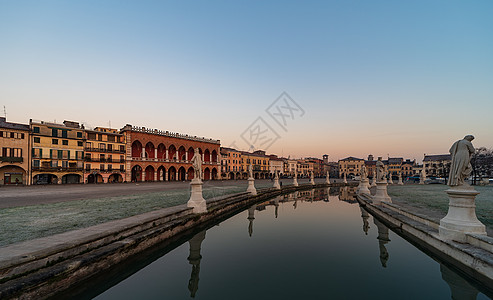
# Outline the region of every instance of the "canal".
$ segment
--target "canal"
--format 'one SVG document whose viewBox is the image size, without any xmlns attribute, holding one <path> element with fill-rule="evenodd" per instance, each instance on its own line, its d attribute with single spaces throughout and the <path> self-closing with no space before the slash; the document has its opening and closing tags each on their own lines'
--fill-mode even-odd
<svg viewBox="0 0 493 300">
<path fill-rule="evenodd" d="M 346 188 L 318 189 L 298 192 L 278 197 L 251 207 L 205 230 L 200 230 L 145 253 L 67 292 L 64 297 L 84 299 L 303 299 L 450 299 L 454 293 L 454 299 L 490 299 L 480 291 L 488 291 L 478 284 L 467 280 L 415 247 L 360 208 L 354 197 L 354 189 Z"/>
</svg>

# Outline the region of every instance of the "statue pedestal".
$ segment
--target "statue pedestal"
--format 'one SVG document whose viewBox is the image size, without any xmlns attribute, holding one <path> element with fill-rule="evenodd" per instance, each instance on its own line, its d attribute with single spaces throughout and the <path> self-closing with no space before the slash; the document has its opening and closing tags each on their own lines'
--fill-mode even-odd
<svg viewBox="0 0 493 300">
<path fill-rule="evenodd" d="M 299 186 L 296 176 L 295 178 L 294 176 L 293 181 L 293 186 L 297 187 L 298 186 Z"/>
<path fill-rule="evenodd" d="M 424 179 L 422 178 L 420 178 L 419 184 L 422 185 L 424 185 Z"/>
<path fill-rule="evenodd" d="M 402 177 L 399 177 L 398 181 L 398 185 L 403 185 Z"/>
<path fill-rule="evenodd" d="M 368 190 L 369 180 L 367 179 L 362 179 L 359 184 L 357 191 L 358 194 L 371 194 L 369 188 Z"/>
<path fill-rule="evenodd" d="M 252 195 L 257 195 L 257 193 L 256 189 L 254 185 L 254 180 L 255 182 L 254 178 L 248 178 L 248 185 L 247 192 L 248 192 Z"/>
<path fill-rule="evenodd" d="M 280 190 L 281 189 L 280 185 L 279 180 L 277 177 L 274 179 L 274 183 L 273 187 L 276 189 Z"/>
<path fill-rule="evenodd" d="M 380 204 L 381 202 L 385 202 L 392 203 L 391 198 L 388 196 L 387 191 L 387 183 L 386 181 L 376 182 L 376 192 L 372 199 L 374 204 Z"/>
<path fill-rule="evenodd" d="M 315 185 L 314 179 L 312 177 L 310 180 L 310 184 L 313 185 Z"/>
<path fill-rule="evenodd" d="M 191 188 L 191 195 L 189 200 L 187 203 L 187 207 L 192 207 L 193 209 L 193 213 L 202 213 L 207 212 L 207 208 L 205 198 L 204 200 L 202 192 L 202 188 L 203 182 L 199 179 L 195 179 L 195 178 L 190 182 Z"/>
<path fill-rule="evenodd" d="M 466 233 L 470 233 L 486 235 L 485 225 L 480 222 L 477 218 L 475 210 L 475 198 L 479 193 L 472 187 L 468 185 L 459 186 L 453 187 L 445 191 L 449 197 L 449 207 L 447 215 L 442 219 L 440 220 L 439 233 L 441 239 L 448 240 L 452 240 L 460 242 L 466 242 Z"/>
</svg>

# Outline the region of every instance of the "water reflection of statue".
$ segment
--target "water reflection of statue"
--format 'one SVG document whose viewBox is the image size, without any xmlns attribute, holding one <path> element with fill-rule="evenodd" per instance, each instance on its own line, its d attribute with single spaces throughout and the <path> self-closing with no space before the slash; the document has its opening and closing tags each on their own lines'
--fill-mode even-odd
<svg viewBox="0 0 493 300">
<path fill-rule="evenodd" d="M 377 163 L 376 161 L 376 166 L 377 182 L 380 182 L 385 181 L 385 167 L 381 159 L 381 157 L 379 157 Z"/>
<path fill-rule="evenodd" d="M 471 142 L 475 137 L 471 135 L 467 135 L 461 140 L 455 142 L 452 146 L 449 151 L 451 155 L 451 164 L 449 177 L 448 182 L 448 186 L 455 186 L 464 185 L 464 180 L 471 174 L 472 168 L 470 161 L 475 151 L 474 147 Z"/>
<path fill-rule="evenodd" d="M 250 238 L 251 237 L 253 233 L 253 220 L 255 219 L 254 215 L 256 207 L 256 205 L 252 205 L 248 210 L 248 215 L 249 225 L 248 230 Z"/>
<path fill-rule="evenodd" d="M 202 180 L 202 161 L 200 153 L 198 148 L 197 147 L 194 151 L 194 155 L 192 159 L 192 164 L 194 171 L 194 179 Z"/>
<path fill-rule="evenodd" d="M 466 281 L 466 280 L 443 264 L 440 264 L 440 270 L 442 275 L 442 279 L 449 285 L 451 292 L 452 299 L 477 299 L 478 291 L 476 288 Z"/>
<path fill-rule="evenodd" d="M 370 228 L 368 220 L 369 216 L 368 212 L 362 207 L 360 205 L 361 215 L 361 216 L 363 220 L 363 230 L 366 236 L 367 234 L 368 236 L 368 229 Z"/>
<path fill-rule="evenodd" d="M 191 265 L 192 263 L 192 271 L 190 279 L 188 284 L 188 288 L 190 292 L 190 297 L 194 298 L 198 289 L 199 278 L 200 268 L 200 262 L 202 257 L 200 253 L 201 248 L 201 244 L 205 237 L 206 232 L 205 230 L 193 236 L 193 238 L 189 240 L 189 245 L 190 247 L 188 260 Z"/>
<path fill-rule="evenodd" d="M 374 223 L 377 227 L 378 231 L 378 236 L 377 238 L 379 241 L 380 259 L 382 267 L 386 268 L 386 265 L 389 258 L 389 255 L 387 250 L 385 246 L 390 240 L 388 236 L 389 232 L 388 233 L 388 228 L 377 219 L 373 218 L 374 219 Z"/>
</svg>

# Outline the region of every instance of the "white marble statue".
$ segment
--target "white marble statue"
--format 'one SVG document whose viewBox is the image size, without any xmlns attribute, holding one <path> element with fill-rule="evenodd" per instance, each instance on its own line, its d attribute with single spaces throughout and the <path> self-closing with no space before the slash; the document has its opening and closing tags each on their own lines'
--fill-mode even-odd
<svg viewBox="0 0 493 300">
<path fill-rule="evenodd" d="M 387 181 L 385 179 L 385 167 L 379 156 L 378 162 L 377 160 L 376 165 L 377 182 L 383 181 Z"/>
<path fill-rule="evenodd" d="M 363 165 L 360 171 L 360 176 L 362 181 L 363 180 L 367 179 L 368 174 L 367 173 L 366 167 Z"/>
<path fill-rule="evenodd" d="M 194 171 L 194 179 L 202 180 L 202 162 L 201 155 L 198 148 L 197 147 L 194 151 L 194 155 L 192 159 L 192 164 Z"/>
<path fill-rule="evenodd" d="M 451 164 L 448 182 L 448 186 L 457 186 L 464 185 L 464 180 L 470 175 L 472 171 L 472 167 L 470 163 L 471 158 L 475 151 L 474 147 L 471 142 L 475 137 L 471 135 L 467 135 L 461 140 L 455 142 L 452 146 L 449 151 L 451 155 Z"/>
<path fill-rule="evenodd" d="M 253 178 L 253 171 L 252 164 L 251 164 L 248 166 L 249 178 Z"/>
</svg>

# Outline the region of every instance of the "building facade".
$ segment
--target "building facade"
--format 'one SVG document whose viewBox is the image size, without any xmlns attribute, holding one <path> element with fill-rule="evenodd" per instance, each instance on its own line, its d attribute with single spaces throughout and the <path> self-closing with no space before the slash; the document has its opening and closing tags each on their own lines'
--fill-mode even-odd
<svg viewBox="0 0 493 300">
<path fill-rule="evenodd" d="M 248 167 L 251 163 L 252 167 L 253 175 L 255 179 L 264 179 L 269 178 L 269 156 L 265 155 L 265 151 L 257 150 L 252 153 L 250 152 L 242 152 L 242 158 L 243 168 L 245 176 L 247 176 L 248 172 Z"/>
<path fill-rule="evenodd" d="M 448 176 L 449 170 L 450 170 L 451 158 L 450 154 L 443 154 L 441 155 L 425 155 L 423 161 L 424 168 L 427 176 L 444 177 Z"/>
<path fill-rule="evenodd" d="M 361 171 L 361 168 L 364 164 L 365 163 L 363 159 L 358 158 L 354 157 L 348 157 L 338 161 L 339 167 L 339 173 L 341 177 L 345 175 L 347 176 L 345 177 L 350 177 L 359 176 Z"/>
<path fill-rule="evenodd" d="M 223 178 L 232 179 L 242 179 L 245 175 L 246 170 L 244 168 L 243 161 L 242 152 L 238 150 L 232 148 L 222 147 L 220 152 L 226 155 L 224 164 L 225 168 Z"/>
<path fill-rule="evenodd" d="M 5 117 L 0 117 L 0 145 L 1 151 L 0 162 L 0 185 L 19 184 L 30 185 L 30 178 L 29 157 L 30 153 L 29 138 L 29 125 L 7 122 Z"/>
<path fill-rule="evenodd" d="M 32 148 L 32 159 L 31 168 L 32 184 L 56 184 L 79 183 L 83 182 L 84 137 L 84 128 L 78 122 L 66 121 L 62 124 L 30 120 L 30 130 L 31 132 L 30 141 Z"/>
<path fill-rule="evenodd" d="M 277 155 L 270 155 L 269 162 L 269 170 L 270 176 L 271 178 L 275 176 L 275 175 L 277 172 L 279 176 L 283 176 L 284 174 L 284 163 L 283 159 L 277 157 Z"/>
<path fill-rule="evenodd" d="M 165 131 L 133 126 L 128 124 L 120 131 L 124 134 L 126 143 L 126 164 L 125 168 L 127 181 L 137 182 L 146 181 L 180 181 L 191 180 L 194 176 L 194 172 L 191 161 L 194 155 L 195 149 L 199 149 L 199 152 L 202 157 L 202 174 L 203 180 L 210 180 L 219 179 L 221 169 L 220 152 L 220 140 L 215 140 Z"/>
<path fill-rule="evenodd" d="M 125 158 L 126 150 L 125 136 L 116 129 L 97 127 L 93 130 L 85 130 L 84 183 L 118 183 L 126 181 Z"/>
</svg>

